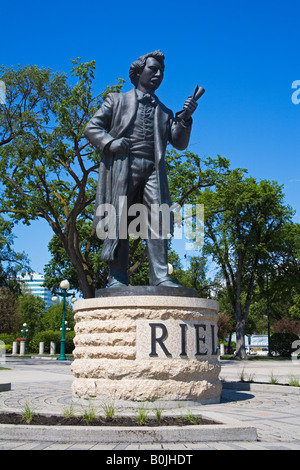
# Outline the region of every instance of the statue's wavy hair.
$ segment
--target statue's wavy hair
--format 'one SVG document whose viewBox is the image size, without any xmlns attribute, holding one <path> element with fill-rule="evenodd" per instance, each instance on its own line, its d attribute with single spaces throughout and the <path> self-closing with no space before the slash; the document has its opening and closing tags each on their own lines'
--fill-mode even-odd
<svg viewBox="0 0 300 470">
<path fill-rule="evenodd" d="M 163 53 L 159 50 L 156 50 L 156 51 L 148 53 L 140 57 L 135 61 L 131 64 L 129 71 L 129 77 L 131 81 L 132 84 L 136 87 L 138 83 L 138 77 L 145 67 L 146 61 L 149 57 L 152 57 L 159 61 L 163 66 L 164 69 L 164 63 L 165 57 Z"/>
</svg>

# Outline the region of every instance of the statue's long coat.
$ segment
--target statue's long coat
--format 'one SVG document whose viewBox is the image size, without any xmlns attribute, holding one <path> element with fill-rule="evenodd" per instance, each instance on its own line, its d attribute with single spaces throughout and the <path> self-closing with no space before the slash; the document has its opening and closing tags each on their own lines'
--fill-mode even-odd
<svg viewBox="0 0 300 470">
<path fill-rule="evenodd" d="M 96 211 L 100 204 L 112 204 L 117 210 L 117 214 L 121 215 L 122 209 L 119 205 L 119 196 L 126 196 L 128 177 L 128 154 L 114 157 L 105 153 L 105 146 L 113 140 L 123 137 L 136 115 L 138 104 L 135 88 L 126 93 L 113 93 L 109 94 L 103 104 L 86 126 L 85 133 L 86 138 L 101 152 L 101 159 L 95 205 L 94 225 L 95 229 L 101 217 Z M 171 204 L 165 164 L 165 153 L 168 142 L 178 150 L 184 150 L 188 144 L 192 125 L 184 125 L 176 121 L 171 110 L 167 109 L 158 99 L 154 115 L 154 157 L 160 195 L 160 204 Z M 118 242 L 118 237 L 114 239 L 105 238 L 102 253 L 102 260 L 113 260 L 113 254 Z"/>
</svg>

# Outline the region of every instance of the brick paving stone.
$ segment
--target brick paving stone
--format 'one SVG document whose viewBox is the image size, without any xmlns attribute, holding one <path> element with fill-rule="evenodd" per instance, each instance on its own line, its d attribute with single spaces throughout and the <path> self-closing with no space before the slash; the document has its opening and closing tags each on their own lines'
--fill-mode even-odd
<svg viewBox="0 0 300 470">
<path fill-rule="evenodd" d="M 2 442 L 1 441 L 0 450 L 10 450 L 15 449 L 20 446 L 25 444 L 25 442 L 23 441 L 18 441 L 4 440 Z"/>
<path fill-rule="evenodd" d="M 48 443 L 48 446 L 43 449 L 46 450 L 52 450 L 56 451 L 65 450 L 69 449 L 70 446 L 74 444 L 75 443 L 59 443 L 55 442 L 57 443 Z"/>
<path fill-rule="evenodd" d="M 164 449 L 164 446 L 158 443 L 156 444 L 142 444 L 138 446 L 140 448 L 135 450 L 160 450 Z M 126 450 L 134 450 L 130 448 L 132 447 L 131 446 L 128 445 L 126 448 Z"/>
<path fill-rule="evenodd" d="M 218 443 L 186 443 L 188 451 L 189 450 L 195 451 L 208 450 L 217 450 L 214 446 Z"/>
<path fill-rule="evenodd" d="M 35 441 L 35 447 L 30 450 L 47 450 L 48 446 L 49 448 L 50 443 L 48 442 L 41 443 L 37 444 Z"/>
<path fill-rule="evenodd" d="M 103 450 L 107 451 L 112 450 L 115 448 L 115 444 L 95 444 L 89 449 L 92 450 Z M 126 450 L 129 449 L 130 446 L 127 446 Z M 137 450 L 139 449 L 134 449 Z"/>
<path fill-rule="evenodd" d="M 25 442 L 25 443 L 16 447 L 15 450 L 33 450 L 36 446 L 37 448 L 37 442 L 35 441 L 28 441 L 30 442 Z"/>
<path fill-rule="evenodd" d="M 68 450 L 89 450 L 97 443 L 80 443 L 78 442 L 69 446 Z"/>
</svg>

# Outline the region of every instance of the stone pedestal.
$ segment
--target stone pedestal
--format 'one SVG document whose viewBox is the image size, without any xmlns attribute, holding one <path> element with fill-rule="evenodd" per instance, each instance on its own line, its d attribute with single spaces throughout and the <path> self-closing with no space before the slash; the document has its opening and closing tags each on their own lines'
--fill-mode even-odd
<svg viewBox="0 0 300 470">
<path fill-rule="evenodd" d="M 12 355 L 14 355 L 18 354 L 18 342 L 14 341 L 16 342 L 13 342 L 12 349 Z"/>
<path fill-rule="evenodd" d="M 56 353 L 56 342 L 52 341 L 50 343 L 50 355 L 55 355 Z"/>
<path fill-rule="evenodd" d="M 142 288 L 132 288 L 126 292 L 112 296 L 113 289 L 106 290 L 108 296 L 78 301 L 74 304 L 76 326 L 74 361 L 71 366 L 74 377 L 72 389 L 74 397 L 87 399 L 94 398 L 104 401 L 115 400 L 129 402 L 158 400 L 163 401 L 196 401 L 200 403 L 214 403 L 219 402 L 222 387 L 218 377 L 220 370 L 217 347 L 217 329 L 218 305 L 216 301 L 192 297 L 180 296 L 177 289 L 166 290 L 173 295 L 158 295 L 164 291 L 152 287 L 152 294 Z"/>
<path fill-rule="evenodd" d="M 39 355 L 43 355 L 44 353 L 44 342 L 40 342 L 39 345 Z"/>
<path fill-rule="evenodd" d="M 26 351 L 26 341 L 20 341 L 20 350 L 19 355 L 25 355 Z"/>
</svg>

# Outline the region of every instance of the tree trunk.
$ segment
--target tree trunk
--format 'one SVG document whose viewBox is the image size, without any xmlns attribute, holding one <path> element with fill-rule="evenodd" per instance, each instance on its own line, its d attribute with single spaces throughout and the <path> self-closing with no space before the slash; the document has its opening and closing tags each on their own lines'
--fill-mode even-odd
<svg viewBox="0 0 300 470">
<path fill-rule="evenodd" d="M 55 227 L 54 231 L 60 240 L 69 257 L 72 264 L 77 273 L 79 286 L 84 298 L 93 298 L 95 295 L 95 287 L 93 283 L 93 279 L 88 267 L 83 257 L 82 253 L 80 249 L 78 233 L 76 227 L 75 222 L 70 223 L 68 228 L 63 232 Z"/>
<path fill-rule="evenodd" d="M 240 359 L 247 359 L 247 356 L 245 348 L 245 339 L 244 337 L 245 333 L 245 329 L 247 314 L 243 311 L 241 299 L 242 293 L 242 285 L 243 269 L 243 265 L 245 257 L 245 252 L 242 250 L 238 250 L 238 264 L 236 273 L 235 290 L 235 297 L 234 308 L 236 323 L 236 351 L 233 357 Z"/>
<path fill-rule="evenodd" d="M 246 322 L 244 318 L 241 318 L 242 314 L 242 312 L 238 312 L 240 313 L 240 318 L 236 320 L 236 347 L 235 358 L 244 360 L 248 358 L 246 353 L 245 344 L 245 326 Z"/>
<path fill-rule="evenodd" d="M 230 331 L 228 342 L 228 349 L 227 353 L 230 354 L 231 354 L 231 346 L 232 334 Z"/>
<path fill-rule="evenodd" d="M 71 257 L 71 260 L 77 272 L 78 276 L 79 285 L 85 299 L 88 298 L 93 298 L 95 294 L 95 288 L 93 282 L 93 278 L 89 268 L 84 258 L 80 248 L 79 235 L 77 229 L 75 219 L 74 222 L 71 226 L 71 228 L 68 239 L 69 245 L 71 248 L 72 255 L 74 262 Z"/>
<path fill-rule="evenodd" d="M 71 260 L 73 265 L 77 271 L 78 277 L 79 286 L 84 298 L 85 299 L 89 298 L 93 298 L 95 295 L 95 288 L 92 282 L 92 280 L 83 263 L 78 262 L 78 260 L 75 261 Z"/>
<path fill-rule="evenodd" d="M 77 273 L 79 286 L 84 298 L 93 298 L 95 295 L 95 288 L 93 284 L 93 280 L 88 268 L 84 260 L 80 251 L 79 250 L 79 254 L 75 248 L 73 244 L 73 250 L 68 250 L 68 252 L 71 262 L 75 269 Z"/>
</svg>

